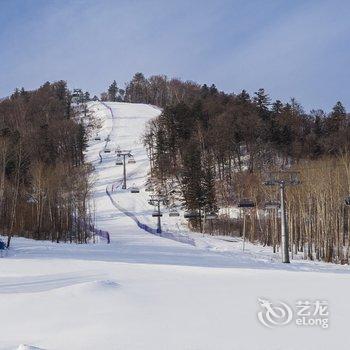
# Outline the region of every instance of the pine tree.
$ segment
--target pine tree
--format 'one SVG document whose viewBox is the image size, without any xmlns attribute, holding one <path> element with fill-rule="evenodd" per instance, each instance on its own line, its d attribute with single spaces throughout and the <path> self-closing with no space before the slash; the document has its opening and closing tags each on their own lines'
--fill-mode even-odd
<svg viewBox="0 0 350 350">
<path fill-rule="evenodd" d="M 109 86 L 108 91 L 108 100 L 112 102 L 116 102 L 118 99 L 118 89 L 116 81 L 114 80 L 112 84 Z"/>
<path fill-rule="evenodd" d="M 250 96 L 247 92 L 246 90 L 242 90 L 240 94 L 237 95 L 237 101 L 241 104 L 246 104 L 250 102 Z"/>
<path fill-rule="evenodd" d="M 90 94 L 87 90 L 84 95 L 84 102 L 86 102 L 90 101 Z"/>
<path fill-rule="evenodd" d="M 183 168 L 181 176 L 182 189 L 183 195 L 184 204 L 188 211 L 196 211 L 200 215 L 198 219 L 192 221 L 193 226 L 199 228 L 202 232 L 202 222 L 201 215 L 205 205 L 205 190 L 203 186 L 203 174 L 201 164 L 201 152 L 199 146 L 195 140 L 191 140 L 188 144 L 185 151 L 183 155 Z"/>
<path fill-rule="evenodd" d="M 274 116 L 278 116 L 281 112 L 283 107 L 283 103 L 280 100 L 276 100 L 272 105 L 271 111 Z"/>
<path fill-rule="evenodd" d="M 332 111 L 329 116 L 326 120 L 326 124 L 327 130 L 330 133 L 335 133 L 342 129 L 345 125 L 346 116 L 346 112 L 345 108 L 340 101 L 338 101 L 333 108 Z"/>
<path fill-rule="evenodd" d="M 104 101 L 108 101 L 108 93 L 104 92 L 103 91 L 100 95 L 100 97 L 101 101 L 106 102 Z"/>
<path fill-rule="evenodd" d="M 212 84 L 209 89 L 210 96 L 211 95 L 215 95 L 219 92 L 218 91 L 216 87 L 215 84 Z"/>
<path fill-rule="evenodd" d="M 83 123 L 80 123 L 78 126 L 77 141 L 77 153 L 76 165 L 83 163 L 84 158 L 84 154 L 83 153 L 86 149 L 88 145 L 88 140 L 85 128 Z"/>
<path fill-rule="evenodd" d="M 125 100 L 129 102 L 140 103 L 147 103 L 149 102 L 148 97 L 148 90 L 147 92 L 148 83 L 146 79 L 142 73 L 139 72 L 135 74 L 133 78 L 127 86 L 126 88 L 125 95 Z"/>
<path fill-rule="evenodd" d="M 345 108 L 340 101 L 337 101 L 337 102 L 333 108 L 332 111 L 332 116 L 337 116 L 344 117 L 346 116 L 346 112 Z"/>
<path fill-rule="evenodd" d="M 20 95 L 27 103 L 29 98 L 29 93 L 22 87 L 20 91 Z"/>
<path fill-rule="evenodd" d="M 15 99 L 19 97 L 20 95 L 20 91 L 17 87 L 11 96 L 12 99 Z"/>
<path fill-rule="evenodd" d="M 207 98 L 208 94 L 209 96 L 209 89 L 207 85 L 208 84 L 203 84 L 205 85 L 202 85 L 200 93 L 202 98 L 205 98 L 203 99 Z"/>
<path fill-rule="evenodd" d="M 269 119 L 270 115 L 269 109 L 270 99 L 268 95 L 263 88 L 260 88 L 255 94 L 254 101 L 256 104 L 260 118 L 265 121 Z"/>
</svg>

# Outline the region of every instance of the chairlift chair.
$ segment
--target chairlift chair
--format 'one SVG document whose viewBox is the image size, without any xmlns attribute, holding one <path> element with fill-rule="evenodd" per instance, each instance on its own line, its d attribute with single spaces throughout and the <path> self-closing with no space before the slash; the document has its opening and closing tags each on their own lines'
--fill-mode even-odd
<svg viewBox="0 0 350 350">
<path fill-rule="evenodd" d="M 200 216 L 199 213 L 195 212 L 187 212 L 184 214 L 184 218 L 188 219 L 197 218 Z"/>
<path fill-rule="evenodd" d="M 136 162 L 133 156 L 130 156 L 128 160 L 128 164 L 135 164 Z"/>
<path fill-rule="evenodd" d="M 139 193 L 140 191 L 138 187 L 134 186 L 133 185 L 130 189 L 130 192 L 133 193 Z"/>
<path fill-rule="evenodd" d="M 117 157 L 116 161 L 116 165 L 123 165 L 123 161 L 121 157 L 119 157 L 121 156 Z"/>
<path fill-rule="evenodd" d="M 276 201 L 267 201 L 264 206 L 265 210 L 269 210 L 278 209 L 280 208 L 280 203 Z"/>
<path fill-rule="evenodd" d="M 154 212 L 153 210 L 152 217 L 161 217 L 164 215 L 162 213 L 157 211 L 156 209 Z"/>
<path fill-rule="evenodd" d="M 209 213 L 206 215 L 206 219 L 209 220 L 217 219 L 218 217 L 219 216 L 215 213 Z"/>
<path fill-rule="evenodd" d="M 96 135 L 94 139 L 96 141 L 101 141 L 101 137 L 97 135 Z"/>
<path fill-rule="evenodd" d="M 178 211 L 174 209 L 172 209 L 171 211 L 170 209 L 169 216 L 170 217 L 179 217 L 179 215 L 180 215 Z"/>
<path fill-rule="evenodd" d="M 252 200 L 248 199 L 242 199 L 238 204 L 238 208 L 254 208 L 255 206 L 255 204 Z"/>
<path fill-rule="evenodd" d="M 105 148 L 104 151 L 104 153 L 111 153 L 111 150 L 109 148 Z"/>
</svg>

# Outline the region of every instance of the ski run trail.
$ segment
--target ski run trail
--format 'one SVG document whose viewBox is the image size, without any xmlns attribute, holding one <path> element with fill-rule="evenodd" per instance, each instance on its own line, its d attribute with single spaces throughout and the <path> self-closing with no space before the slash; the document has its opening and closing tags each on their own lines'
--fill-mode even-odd
<svg viewBox="0 0 350 350">
<path fill-rule="evenodd" d="M 225 240 L 221 237 L 212 237 L 188 232 L 183 218 L 169 218 L 165 208 L 163 218 L 163 228 L 168 233 L 167 238 L 143 231 L 134 221 L 156 228 L 156 220 L 151 215 L 153 209 L 147 202 L 149 193 L 144 191 L 149 164 L 141 139 L 147 121 L 159 115 L 160 110 L 152 106 L 142 104 L 90 102 L 89 109 L 102 123 L 100 131 L 101 141 L 94 141 L 94 132 L 85 158 L 95 166 L 93 199 L 96 212 L 95 227 L 110 232 L 111 245 L 102 240 L 95 244 L 60 244 L 14 237 L 12 249 L 0 260 L 0 350 L 32 349 L 61 350 L 233 350 L 348 349 L 350 341 L 347 335 L 350 316 L 350 288 L 349 267 L 294 259 L 290 265 L 280 263 L 278 254 L 273 254 L 269 248 L 246 243 L 246 251 L 242 253 L 242 242 L 238 239 Z M 297 325 L 294 319 L 286 325 L 269 323 L 272 318 L 281 319 L 281 309 L 274 308 L 270 313 L 260 305 L 258 298 L 278 305 L 282 301 L 295 311 L 297 301 L 328 301 L 329 327 L 324 329 L 318 325 Z M 121 189 L 122 166 L 115 166 L 114 148 L 118 148 L 132 150 L 137 163 L 127 164 L 128 188 L 134 184 L 140 188 L 140 194 Z M 269 328 L 258 320 L 259 312 L 265 312 L 263 316 Z M 136 219 L 126 215 L 123 210 L 134 214 Z M 104 153 L 104 147 L 111 148 L 111 153 Z M 109 134 L 110 142 L 103 141 Z"/>
</svg>

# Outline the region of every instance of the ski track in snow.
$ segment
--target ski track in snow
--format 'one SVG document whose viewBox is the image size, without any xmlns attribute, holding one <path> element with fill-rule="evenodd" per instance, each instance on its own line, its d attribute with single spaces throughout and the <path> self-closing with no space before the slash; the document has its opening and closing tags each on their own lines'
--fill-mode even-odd
<svg viewBox="0 0 350 350">
<path fill-rule="evenodd" d="M 117 206 L 134 213 L 139 221 L 151 227 L 156 227 L 156 219 L 151 216 L 153 209 L 147 203 L 148 195 L 144 190 L 149 164 L 141 139 L 146 122 L 160 113 L 160 109 L 141 104 L 92 102 L 88 108 L 102 121 L 101 141 L 91 141 L 85 158 L 95 166 L 94 201 L 96 209 L 96 227 L 111 232 L 111 244 L 100 243 L 87 245 L 61 244 L 18 238 L 13 238 L 13 247 L 0 262 L 0 350 L 30 350 L 35 349 L 58 350 L 75 349 L 168 350 L 278 350 L 304 349 L 319 350 L 329 348 L 346 349 L 347 320 L 350 309 L 348 301 L 349 279 L 349 267 L 296 259 L 289 265 L 279 263 L 279 254 L 271 254 L 271 248 L 246 243 L 246 253 L 241 252 L 242 241 L 238 238 L 214 237 L 188 232 L 183 218 L 168 218 L 166 209 L 162 220 L 163 227 L 174 235 L 171 240 L 142 231 L 133 220 L 115 207 L 105 190 L 121 182 L 122 168 L 115 165 L 114 155 L 101 153 L 106 145 L 105 138 L 110 135 L 109 147 L 133 150 L 137 164 L 127 164 L 128 188 L 134 183 L 142 190 L 138 195 L 118 188 L 109 193 Z M 331 329 L 303 328 L 292 325 L 271 330 L 264 327 L 257 322 L 257 299 L 262 297 L 274 301 L 283 300 L 292 305 L 299 299 L 317 299 L 329 301 Z M 195 246 L 175 241 L 179 237 L 189 237 Z M 108 107 L 112 108 L 115 119 L 111 115 Z M 103 159 L 100 164 L 100 151 Z"/>
<path fill-rule="evenodd" d="M 54 289 L 70 286 L 77 284 L 86 282 L 91 281 L 96 281 L 96 278 L 100 278 L 102 274 L 87 274 L 84 276 L 83 274 L 64 273 L 62 274 L 55 274 L 34 276 L 18 277 L 5 277 L 1 279 L 0 284 L 0 293 L 29 293 L 47 291 Z"/>
</svg>

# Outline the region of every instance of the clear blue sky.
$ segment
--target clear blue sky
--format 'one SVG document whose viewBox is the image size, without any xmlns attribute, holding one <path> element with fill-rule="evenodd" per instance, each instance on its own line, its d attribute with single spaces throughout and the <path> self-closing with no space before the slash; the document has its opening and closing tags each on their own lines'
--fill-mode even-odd
<svg viewBox="0 0 350 350">
<path fill-rule="evenodd" d="M 47 81 L 66 79 L 71 88 L 78 87 L 100 94 L 114 78 L 122 86 L 139 70 L 146 75 L 161 74 L 204 83 L 215 83 L 219 89 L 229 92 L 237 92 L 244 88 L 251 93 L 263 86 L 274 99 L 287 100 L 293 96 L 307 109 L 322 108 L 328 112 L 338 99 L 350 110 L 349 86 L 350 82 L 350 0 L 314 1 L 283 0 L 231 0 L 203 1 L 181 0 L 174 1 L 156 0 L 152 1 L 84 0 L 0 0 L 0 96 L 7 96 L 16 87 L 35 88 Z"/>
</svg>

